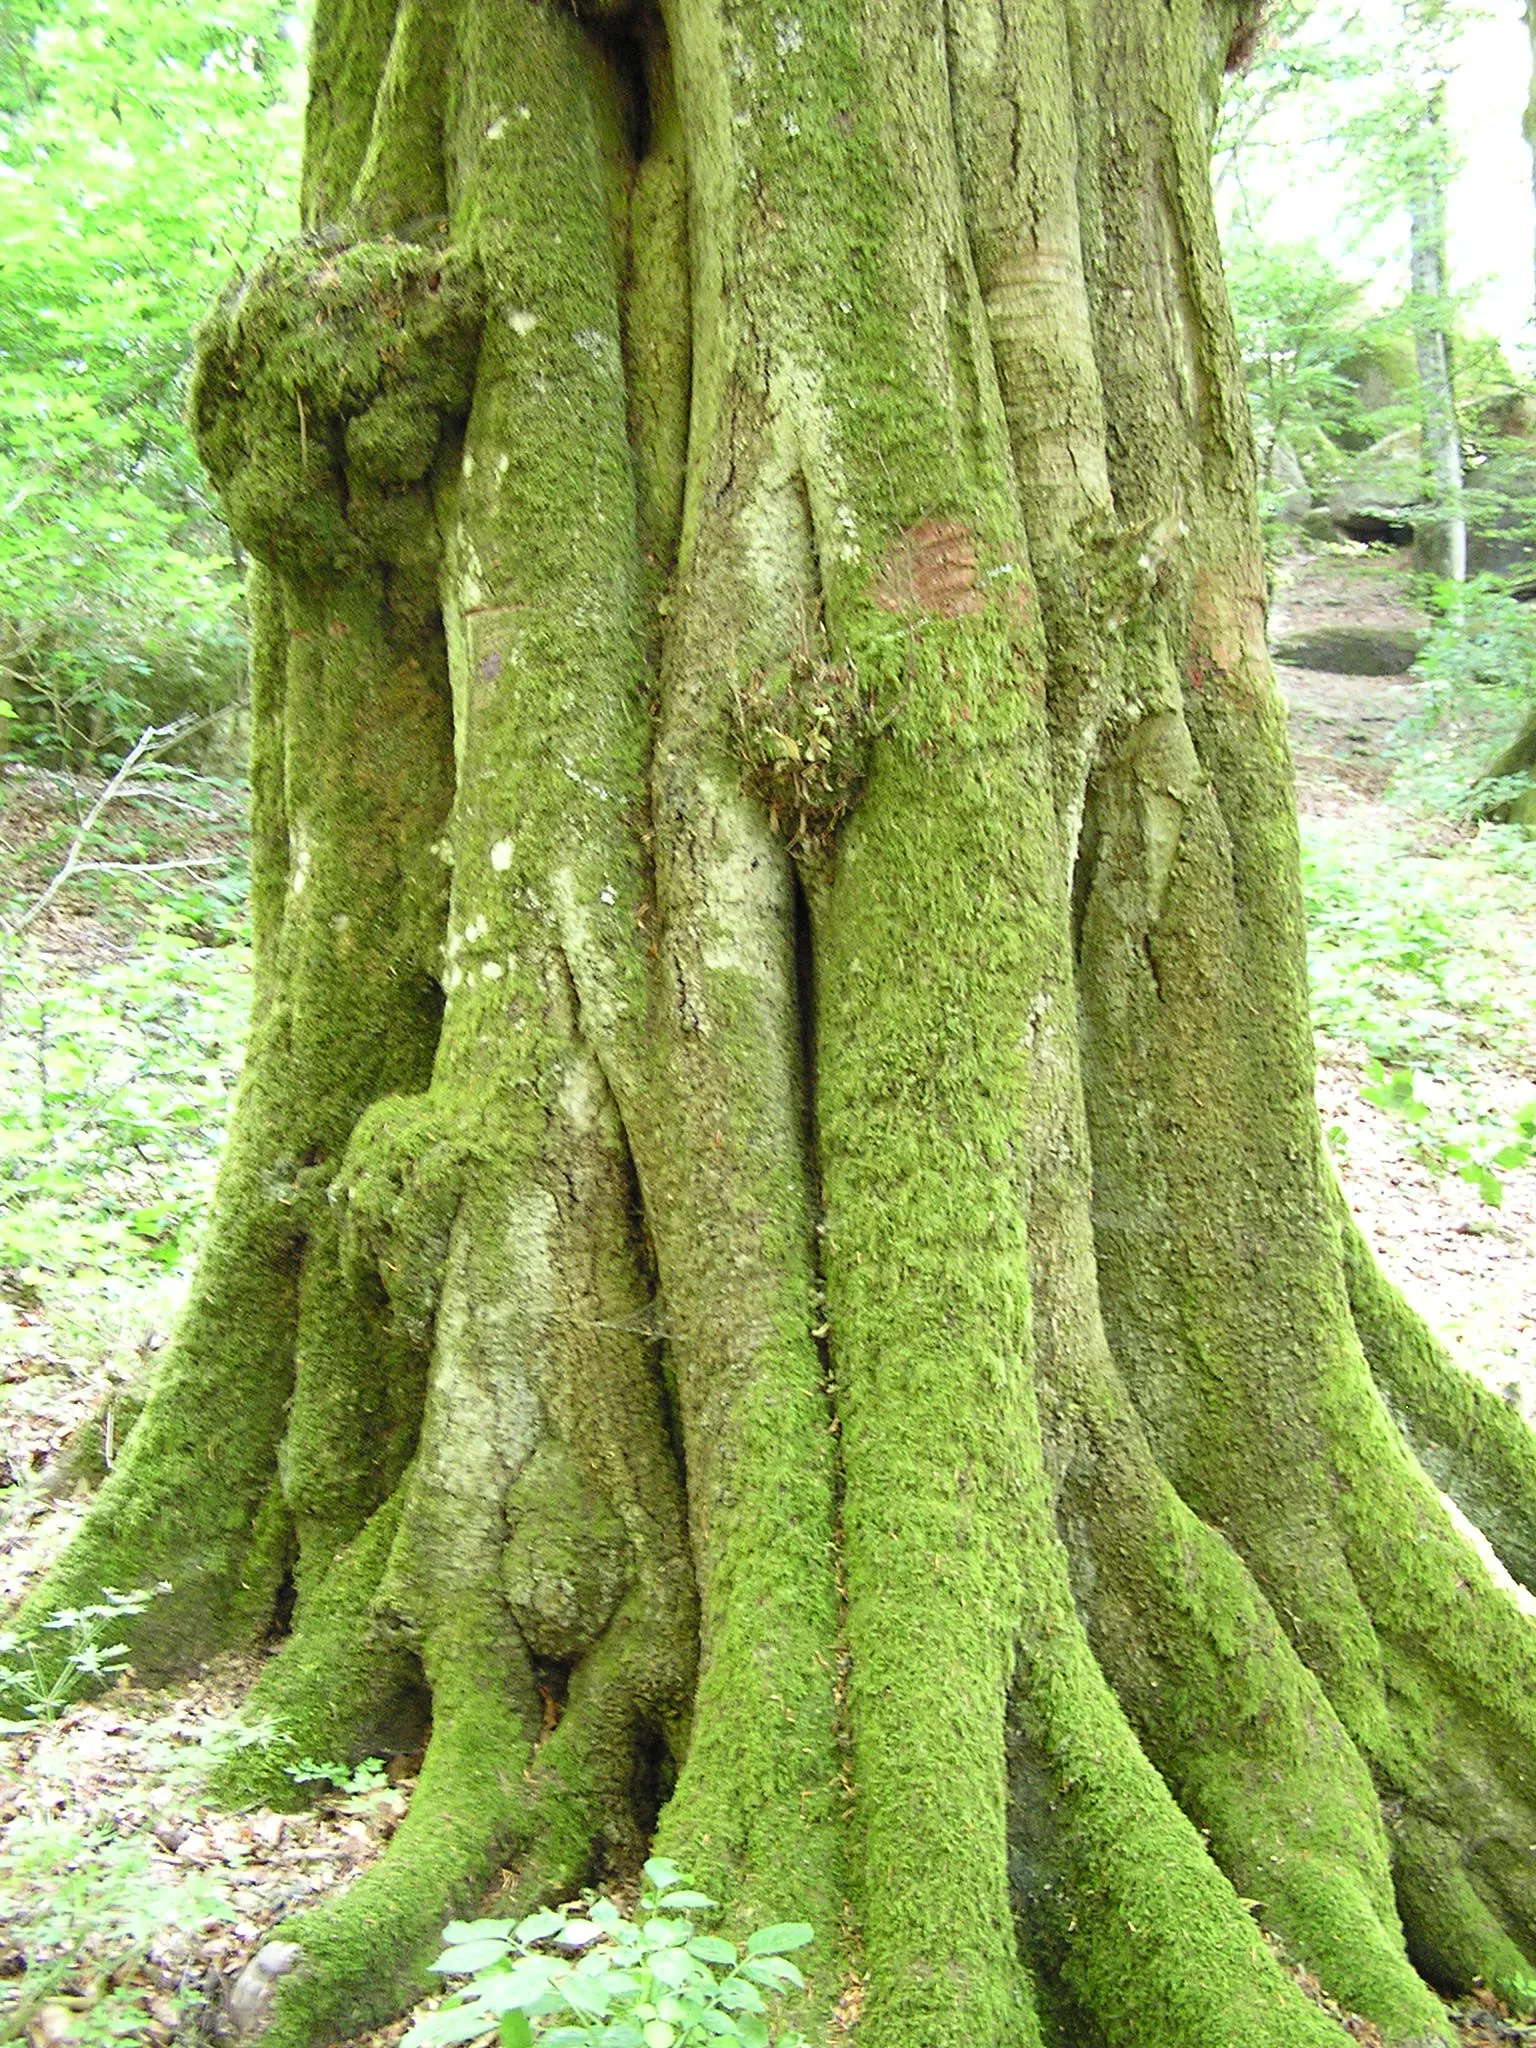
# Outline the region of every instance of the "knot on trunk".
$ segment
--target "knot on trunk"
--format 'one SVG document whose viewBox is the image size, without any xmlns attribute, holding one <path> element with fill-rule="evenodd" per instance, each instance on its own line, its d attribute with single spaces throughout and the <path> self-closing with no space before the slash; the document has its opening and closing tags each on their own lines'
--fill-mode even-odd
<svg viewBox="0 0 1536 2048">
<path fill-rule="evenodd" d="M 440 451 L 468 415 L 478 344 L 482 287 L 477 267 L 452 253 L 386 241 L 334 246 L 307 239 L 272 252 L 250 277 L 234 281 L 206 320 L 199 336 L 188 415 L 201 457 L 220 495 L 231 529 L 246 549 L 281 572 L 312 581 L 380 562 L 435 572 L 438 540 L 428 484 Z"/>
<path fill-rule="evenodd" d="M 331 1200 L 341 1206 L 341 1254 L 344 1274 L 354 1288 L 382 1285 L 398 1328 L 414 1342 L 423 1346 L 429 1338 L 451 1230 L 461 1197 L 466 1147 L 451 1118 L 424 1096 L 386 1098 L 370 1106 L 355 1128 L 340 1171 L 331 1187 Z"/>
<path fill-rule="evenodd" d="M 509 1536 L 502 1557 L 502 1588 L 515 1622 L 534 1657 L 550 1662 L 566 1663 L 587 1651 L 607 1627 L 633 1575 L 633 1555 L 626 1529 L 608 1501 L 589 1483 L 565 1450 L 548 1442 L 536 1452 L 508 1492 L 505 1508 Z"/>
</svg>

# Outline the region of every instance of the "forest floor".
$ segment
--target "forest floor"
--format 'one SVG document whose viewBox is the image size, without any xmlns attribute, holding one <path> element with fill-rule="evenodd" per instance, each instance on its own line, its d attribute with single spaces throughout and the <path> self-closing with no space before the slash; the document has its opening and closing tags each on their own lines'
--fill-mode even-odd
<svg viewBox="0 0 1536 2048">
<path fill-rule="evenodd" d="M 1512 830 L 1453 821 L 1441 807 L 1469 757 L 1456 735 L 1424 730 L 1428 688 L 1411 675 L 1342 675 L 1283 666 L 1277 671 L 1289 708 L 1303 846 L 1320 1109 L 1345 1190 L 1385 1269 L 1466 1366 L 1484 1375 L 1536 1422 L 1536 1162 L 1510 1168 L 1495 1162 L 1522 1143 L 1522 1115 L 1536 1105 L 1536 847 Z M 1320 554 L 1293 566 L 1278 592 L 1271 621 L 1274 638 L 1340 625 L 1393 631 L 1425 624 L 1407 600 L 1408 558 L 1368 552 Z"/>
<path fill-rule="evenodd" d="M 126 785 L 80 850 L 77 874 L 0 953 L 0 1611 L 61 1545 L 83 1508 L 83 1488 L 58 1481 L 70 1448 L 99 1452 L 117 1404 L 148 1372 L 181 1299 L 235 1074 L 249 985 L 240 789 L 153 765 Z M 1516 1163 L 1521 1112 L 1536 1100 L 1536 847 L 1512 834 L 1452 824 L 1436 809 L 1422 684 L 1407 675 L 1343 676 L 1285 667 L 1301 810 L 1322 1114 L 1347 1192 L 1386 1268 L 1458 1353 L 1536 1418 L 1536 1166 Z M 174 1695 L 144 1693 L 126 1675 L 96 1703 L 28 1716 L 26 1660 L 0 1636 L 0 1722 L 31 1724 L 0 1739 L 0 2040 L 27 2038 L 35 2048 L 95 2048 L 113 2038 L 163 2045 L 235 2035 L 230 1995 L 240 1970 L 287 1912 L 341 1885 L 378 1854 L 407 1806 L 413 1758 L 354 1773 L 338 1760 L 298 1760 L 296 1793 L 321 1793 L 299 1812 L 220 1813 L 201 1793 L 208 1766 L 232 1743 L 253 1660 L 226 1660 Z M 0 765 L 0 914 L 13 929 L 51 882 L 102 784 Z M 1294 568 L 1276 599 L 1276 630 L 1415 625 L 1401 559 L 1330 551 Z M 1536 2040 L 1490 2009 L 1465 2015 L 1466 2041 Z M 76 1625 L 110 1643 L 110 1616 Z M 399 2038 L 403 2024 L 370 2037 L 371 2048 Z"/>
</svg>

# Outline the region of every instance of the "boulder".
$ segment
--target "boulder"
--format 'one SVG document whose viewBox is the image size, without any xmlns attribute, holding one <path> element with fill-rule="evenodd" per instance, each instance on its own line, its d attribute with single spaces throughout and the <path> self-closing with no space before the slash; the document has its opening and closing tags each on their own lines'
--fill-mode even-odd
<svg viewBox="0 0 1536 2048">
<path fill-rule="evenodd" d="M 1465 478 L 1465 505 L 1468 524 L 1468 574 L 1488 573 L 1508 576 L 1516 583 L 1536 583 L 1536 441 L 1508 438 L 1495 443 L 1468 463 Z"/>
<path fill-rule="evenodd" d="M 1271 650 L 1275 661 L 1283 665 L 1341 675 L 1385 676 L 1406 674 L 1424 645 L 1426 634 L 1409 628 L 1366 625 L 1333 625 L 1300 631 L 1280 639 Z"/>
<path fill-rule="evenodd" d="M 1301 524 L 1312 509 L 1312 494 L 1301 464 L 1293 449 L 1284 440 L 1276 440 L 1271 446 L 1265 467 L 1264 486 L 1269 494 L 1274 515 L 1287 524 Z"/>
<path fill-rule="evenodd" d="M 1345 537 L 1405 544 L 1413 538 L 1414 524 L 1427 508 L 1418 429 L 1410 426 L 1387 436 L 1360 455 L 1345 478 L 1336 483 L 1329 495 L 1328 508 L 1336 530 Z"/>
</svg>

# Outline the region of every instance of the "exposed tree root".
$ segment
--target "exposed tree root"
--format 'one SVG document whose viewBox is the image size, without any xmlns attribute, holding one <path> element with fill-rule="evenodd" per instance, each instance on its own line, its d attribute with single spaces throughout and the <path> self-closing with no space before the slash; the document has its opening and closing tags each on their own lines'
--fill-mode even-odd
<svg viewBox="0 0 1536 2048">
<path fill-rule="evenodd" d="M 1485 1535 L 1510 1573 L 1528 1587 L 1536 1581 L 1536 1439 L 1517 1410 L 1472 1375 L 1459 1369 L 1396 1288 L 1383 1275 L 1340 1195 L 1338 1209 L 1350 1310 L 1374 1380 L 1421 1465 Z"/>
<path fill-rule="evenodd" d="M 351 1764 L 363 1758 L 408 1752 L 422 1746 L 431 1710 L 417 1658 L 381 1626 L 373 1608 L 398 1524 L 400 1502 L 397 1494 L 376 1511 L 365 1530 L 337 1557 L 322 1584 L 305 1599 L 301 1623 L 265 1666 L 245 1702 L 244 1717 L 256 1731 L 270 1724 L 276 1740 L 243 1743 L 220 1765 L 210 1789 L 231 1804 L 257 1802 L 279 1807 L 294 1805 L 306 1795 L 285 1768 L 307 1758 L 323 1764 Z"/>
<path fill-rule="evenodd" d="M 298 1943 L 304 1958 L 298 1969 L 280 1982 L 264 2039 L 273 2048 L 305 2048 L 322 2039 L 344 2039 L 394 2016 L 422 1987 L 424 1966 L 437 1952 L 444 1919 L 473 1910 L 498 1869 L 523 1801 L 522 1773 L 532 1744 L 527 1720 L 508 1705 L 519 1689 L 506 1683 L 502 1655 L 483 1639 L 484 1619 L 466 1615 L 439 1633 L 425 1661 L 434 1703 L 433 1731 L 409 1810 L 382 1860 L 361 1874 L 341 1897 L 283 1924 L 281 1937 Z"/>
<path fill-rule="evenodd" d="M 1509 745 L 1489 765 L 1480 781 L 1493 787 L 1486 792 L 1476 786 L 1471 793 L 1474 804 L 1482 797 L 1481 815 L 1494 819 L 1520 824 L 1529 829 L 1536 824 L 1536 787 L 1531 786 L 1536 770 L 1536 714 L 1531 714 Z M 1526 786 L 1509 792 L 1510 783 L 1523 776 Z"/>
<path fill-rule="evenodd" d="M 105 1585 L 125 1589 L 168 1580 L 172 1591 L 151 1604 L 133 1642 L 137 1669 L 146 1678 L 179 1674 L 219 1648 L 260 1635 L 290 1561 L 291 1531 L 275 1482 L 276 1454 L 284 1426 L 297 1314 L 292 1221 L 262 1198 L 267 1160 L 240 1112 L 220 1177 L 220 1214 L 203 1250 L 192 1295 L 142 1414 L 93 1505 L 87 1525 L 21 1609 L 23 1624 L 39 1624 L 55 1609 L 92 1603 Z"/>
<path fill-rule="evenodd" d="M 1151 2048 L 1193 2048 L 1216 2037 L 1280 2048 L 1336 2048 L 1339 2032 L 1303 1999 L 1275 1962 L 1254 1923 L 1133 1738 L 1097 1667 L 1066 1628 L 1041 1616 L 1040 1651 L 1024 1648 L 1013 1693 L 1009 1753 L 1013 1822 L 1011 1872 L 1019 1905 L 1021 1946 L 1054 2009 L 1052 2038 L 1097 2043 L 1144 2042 Z M 1426 2026 L 1421 2040 L 1443 2039 Z"/>
</svg>

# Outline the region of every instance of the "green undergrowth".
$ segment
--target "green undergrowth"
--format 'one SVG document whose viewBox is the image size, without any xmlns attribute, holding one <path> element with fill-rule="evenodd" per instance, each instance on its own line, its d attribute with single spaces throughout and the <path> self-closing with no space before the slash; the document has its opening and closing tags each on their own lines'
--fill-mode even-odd
<svg viewBox="0 0 1536 2048">
<path fill-rule="evenodd" d="M 147 934 L 140 953 L 61 981 L 36 954 L 0 956 L 0 1179 L 6 1197 L 0 1215 L 0 1266 L 25 1288 L 78 1277 L 93 1285 L 146 1283 L 185 1264 L 211 1184 L 213 1157 L 224 1125 L 244 1028 L 249 970 L 245 947 L 211 950 L 164 931 Z"/>
<path fill-rule="evenodd" d="M 1430 848 L 1407 818 L 1386 837 L 1369 843 L 1351 819 L 1308 817 L 1302 819 L 1313 1018 L 1324 1052 L 1360 1069 L 1364 1097 L 1398 1120 L 1413 1152 L 1432 1169 L 1468 1179 L 1492 1207 L 1501 1201 L 1505 1175 L 1530 1166 L 1536 1104 L 1536 845 L 1517 828 L 1486 825 L 1461 842 Z"/>
<path fill-rule="evenodd" d="M 451 1922 L 443 1931 L 444 1953 L 429 1967 L 449 1979 L 466 1979 L 438 2009 L 417 2015 L 403 2048 L 445 2048 L 495 2032 L 504 2048 L 707 2048 L 717 2042 L 738 2048 L 806 2048 L 802 2038 L 771 2026 L 771 2001 L 805 1990 L 805 1978 L 787 1956 L 811 1943 L 814 1929 L 807 1923 L 777 1923 L 750 1932 L 743 1947 L 694 1926 L 695 1918 L 717 1913 L 716 1901 L 692 1889 L 676 1865 L 657 1857 L 644 1865 L 645 1881 L 633 1920 L 607 1897 L 536 1912 L 519 1921 Z"/>
<path fill-rule="evenodd" d="M 0 1341 L 14 1335 L 17 1320 L 45 1318 L 53 1353 L 89 1363 L 157 1332 L 162 1335 L 190 1267 L 238 1070 L 250 998 L 242 791 L 235 785 L 153 768 L 107 810 L 79 850 L 77 871 L 36 916 L 38 902 L 59 873 L 97 790 L 64 777 L 7 775 L 0 814 Z"/>
<path fill-rule="evenodd" d="M 60 2018 L 67 2020 L 69 2048 L 103 2048 L 113 2042 L 153 2040 L 173 2028 L 191 2035 L 203 1998 L 189 1986 L 170 1995 L 157 1991 L 147 1965 L 158 1942 L 235 1915 L 223 1889 L 199 1870 L 167 1870 L 149 1840 L 123 1837 L 108 1827 L 80 1822 L 70 1816 L 33 1814 L 16 1819 L 0 1838 L 0 1926 L 24 1968 L 0 1982 L 0 2042 L 53 2041 Z"/>
</svg>

